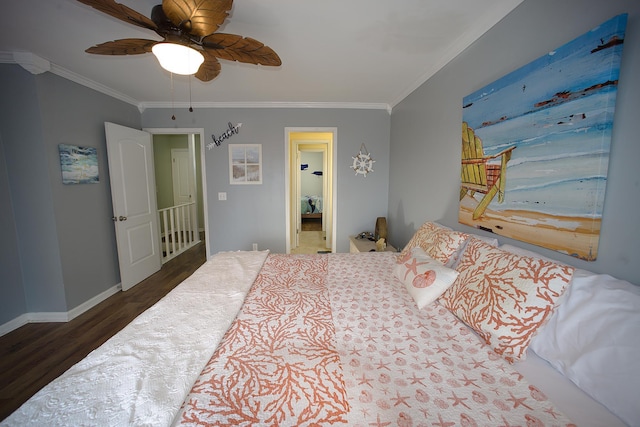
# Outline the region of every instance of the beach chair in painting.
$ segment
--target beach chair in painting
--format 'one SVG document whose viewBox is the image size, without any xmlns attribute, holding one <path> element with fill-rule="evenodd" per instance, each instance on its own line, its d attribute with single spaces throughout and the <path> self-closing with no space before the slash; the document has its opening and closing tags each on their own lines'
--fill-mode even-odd
<svg viewBox="0 0 640 427">
<path fill-rule="evenodd" d="M 460 201 L 469 192 L 472 197 L 476 192 L 484 194 L 473 213 L 473 219 L 476 220 L 481 217 L 492 200 L 498 193 L 498 202 L 503 202 L 504 196 L 507 164 L 511 157 L 512 152 L 515 146 L 506 149 L 496 154 L 485 156 L 481 139 L 475 133 L 473 129 L 463 122 L 462 131 L 462 147 L 461 178 Z"/>
</svg>

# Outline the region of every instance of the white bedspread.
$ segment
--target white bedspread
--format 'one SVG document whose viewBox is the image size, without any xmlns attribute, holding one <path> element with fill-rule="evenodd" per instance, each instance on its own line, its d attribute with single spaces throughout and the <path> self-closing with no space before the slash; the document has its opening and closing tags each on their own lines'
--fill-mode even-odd
<svg viewBox="0 0 640 427">
<path fill-rule="evenodd" d="M 113 337 L 40 391 L 0 424 L 4 426 L 158 426 L 171 424 L 188 392 L 238 312 L 268 253 L 269 252 L 226 252 L 215 255 L 187 279 L 156 304 L 143 313 Z"/>
</svg>

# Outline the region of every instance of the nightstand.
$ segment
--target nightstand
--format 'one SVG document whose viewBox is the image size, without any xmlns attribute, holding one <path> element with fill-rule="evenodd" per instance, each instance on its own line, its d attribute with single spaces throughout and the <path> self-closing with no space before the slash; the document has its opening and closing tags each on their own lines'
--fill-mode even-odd
<svg viewBox="0 0 640 427">
<path fill-rule="evenodd" d="M 354 253 L 375 251 L 376 247 L 376 243 L 367 239 L 359 239 L 354 236 L 350 236 L 350 253 Z M 387 244 L 385 251 L 392 252 L 397 252 L 397 249 L 392 246 Z"/>
</svg>

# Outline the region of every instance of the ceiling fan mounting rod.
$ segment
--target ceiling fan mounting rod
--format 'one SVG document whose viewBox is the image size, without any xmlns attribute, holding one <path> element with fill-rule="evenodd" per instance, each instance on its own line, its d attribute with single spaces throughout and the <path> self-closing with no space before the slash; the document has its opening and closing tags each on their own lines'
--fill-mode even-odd
<svg viewBox="0 0 640 427">
<path fill-rule="evenodd" d="M 151 18 L 157 26 L 156 33 L 165 38 L 166 42 L 176 43 L 190 46 L 191 44 L 202 45 L 200 38 L 189 33 L 192 27 L 191 20 L 184 20 L 177 26 L 167 17 L 162 8 L 162 5 L 155 5 L 152 11 Z"/>
<path fill-rule="evenodd" d="M 201 43 L 184 34 L 180 33 L 168 33 L 164 35 L 164 42 L 184 45 L 190 47 L 194 47 L 192 45 L 201 46 Z"/>
</svg>

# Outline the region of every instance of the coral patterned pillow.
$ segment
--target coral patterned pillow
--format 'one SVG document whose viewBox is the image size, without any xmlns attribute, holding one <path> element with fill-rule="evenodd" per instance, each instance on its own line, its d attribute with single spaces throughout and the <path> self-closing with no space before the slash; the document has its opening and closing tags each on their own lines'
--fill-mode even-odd
<svg viewBox="0 0 640 427">
<path fill-rule="evenodd" d="M 472 238 L 467 244 L 457 268 L 459 275 L 456 281 L 442 296 L 439 301 L 481 336 L 496 352 L 511 362 L 524 359 L 528 345 L 538 329 L 550 318 L 558 300 L 571 280 L 575 268 L 546 260 L 513 254 Z"/>
<path fill-rule="evenodd" d="M 414 247 L 421 247 L 427 255 L 443 264 L 447 264 L 452 257 L 461 247 L 467 238 L 467 234 L 449 229 L 432 222 L 425 222 L 415 233 L 400 254 L 401 257 L 406 256 Z"/>
<path fill-rule="evenodd" d="M 415 247 L 404 256 L 400 256 L 394 270 L 394 274 L 401 280 L 420 309 L 433 302 L 453 284 L 458 275 L 457 271 L 446 267 L 440 262 L 435 260 L 430 257 L 419 247 Z"/>
</svg>

